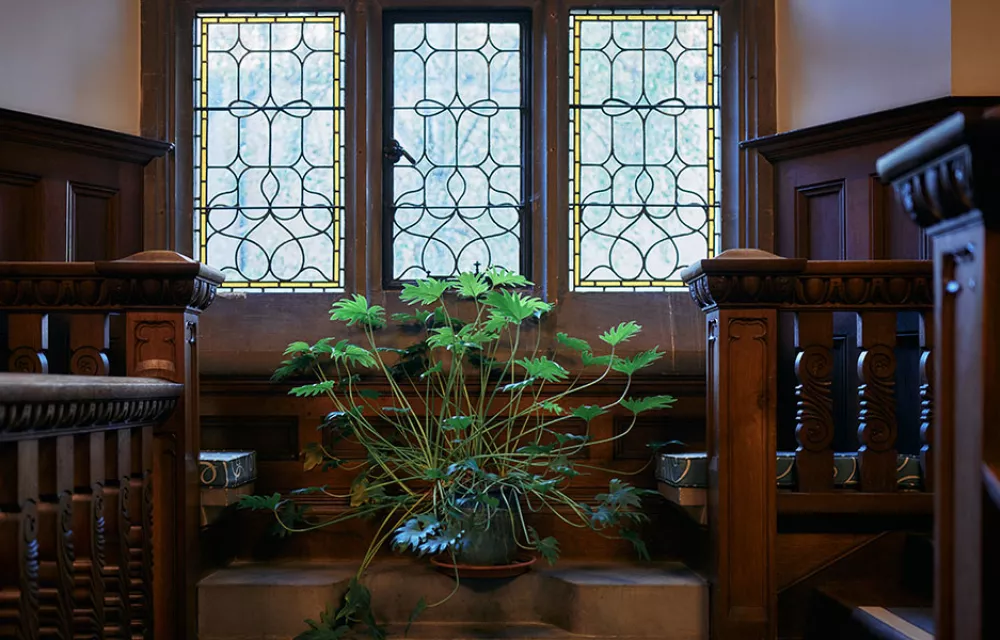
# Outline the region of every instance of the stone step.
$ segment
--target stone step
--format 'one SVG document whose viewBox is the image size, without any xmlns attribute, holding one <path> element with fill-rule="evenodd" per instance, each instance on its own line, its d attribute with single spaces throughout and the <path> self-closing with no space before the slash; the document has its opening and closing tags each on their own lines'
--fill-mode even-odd
<svg viewBox="0 0 1000 640">
<path fill-rule="evenodd" d="M 561 563 L 554 568 L 538 565 L 528 574 L 505 580 L 463 579 L 456 588 L 453 578 L 436 572 L 426 561 L 402 559 L 379 562 L 371 567 L 365 580 L 372 593 L 373 607 L 379 620 L 400 633 L 414 606 L 422 596 L 429 603 L 445 602 L 424 611 L 408 636 L 428 640 L 543 638 L 623 638 L 671 640 L 707 639 L 708 592 L 704 580 L 681 564 Z M 305 618 L 316 619 L 328 603 L 338 602 L 356 568 L 355 563 L 316 562 L 238 563 L 207 576 L 199 583 L 199 628 L 201 640 L 274 640 L 291 638 L 305 630 Z"/>
</svg>

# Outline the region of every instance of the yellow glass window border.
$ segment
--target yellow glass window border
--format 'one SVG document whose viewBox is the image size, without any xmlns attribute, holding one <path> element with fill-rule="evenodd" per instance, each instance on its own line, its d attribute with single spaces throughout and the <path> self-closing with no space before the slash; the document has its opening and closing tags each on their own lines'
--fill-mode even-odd
<svg viewBox="0 0 1000 640">
<path fill-rule="evenodd" d="M 582 22 L 634 21 L 639 22 L 662 21 L 680 22 L 685 21 L 697 21 L 706 22 L 706 101 L 708 124 L 707 168 L 708 178 L 707 228 L 708 259 L 716 256 L 716 211 L 719 204 L 716 200 L 716 117 L 719 106 L 716 99 L 715 71 L 717 40 L 717 12 L 703 14 L 659 13 L 595 14 L 570 14 L 572 29 L 573 58 L 572 62 L 573 82 L 571 104 L 581 104 L 581 40 Z M 573 114 L 573 204 L 573 290 L 604 289 L 611 293 L 626 293 L 630 289 L 687 289 L 681 279 L 654 280 L 585 280 L 581 278 L 581 245 L 582 209 L 581 165 L 582 109 L 578 107 L 569 109 Z"/>
<path fill-rule="evenodd" d="M 198 254 L 200 262 L 208 265 L 207 236 L 208 212 L 207 202 L 208 104 L 208 25 L 213 24 L 287 24 L 332 23 L 334 31 L 333 100 L 334 113 L 340 115 L 333 119 L 333 149 L 334 183 L 344 184 L 343 161 L 341 157 L 343 108 L 341 97 L 343 91 L 341 73 L 345 16 L 343 12 L 330 12 L 321 15 L 255 14 L 245 15 L 200 13 L 195 16 L 199 41 L 198 62 L 200 72 L 197 93 L 198 103 L 195 108 L 199 130 L 197 154 L 199 158 L 198 174 L 199 204 Z M 290 289 L 321 290 L 325 292 L 339 292 L 344 290 L 345 275 L 343 262 L 344 240 L 342 229 L 343 221 L 338 213 L 342 211 L 342 189 L 335 187 L 333 195 L 333 275 L 340 280 L 320 281 L 288 281 L 270 280 L 248 281 L 226 281 L 219 291 L 232 290 L 248 291 L 278 290 L 286 292 Z"/>
</svg>

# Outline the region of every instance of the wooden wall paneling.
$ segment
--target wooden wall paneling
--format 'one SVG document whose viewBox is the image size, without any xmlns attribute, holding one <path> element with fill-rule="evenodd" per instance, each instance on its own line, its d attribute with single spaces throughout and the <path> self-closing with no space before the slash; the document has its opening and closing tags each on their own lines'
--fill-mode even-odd
<svg viewBox="0 0 1000 640">
<path fill-rule="evenodd" d="M 42 196 L 39 176 L 20 172 L 0 170 L 0 260 L 12 261 L 28 259 L 32 254 L 31 245 L 33 240 L 30 236 L 32 213 L 39 209 Z"/>
<path fill-rule="evenodd" d="M 143 250 L 143 168 L 152 159 L 164 155 L 172 146 L 161 142 L 0 108 L 0 260 L 100 260 L 120 258 Z M 16 233 L 19 247 L 4 238 L 8 231 Z"/>
<path fill-rule="evenodd" d="M 847 246 L 847 220 L 845 183 L 842 179 L 821 183 L 795 187 L 793 230 L 795 249 L 794 257 L 817 260 L 846 260 Z"/>
</svg>

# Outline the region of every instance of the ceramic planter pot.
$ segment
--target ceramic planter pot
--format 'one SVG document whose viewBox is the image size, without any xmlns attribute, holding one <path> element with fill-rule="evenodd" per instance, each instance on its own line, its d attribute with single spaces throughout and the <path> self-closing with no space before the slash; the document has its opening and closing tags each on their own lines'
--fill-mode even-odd
<svg viewBox="0 0 1000 640">
<path fill-rule="evenodd" d="M 514 519 L 518 515 L 511 512 L 510 507 L 518 508 L 516 496 L 506 491 L 506 501 L 500 491 L 489 493 L 499 501 L 499 507 L 489 508 L 474 496 L 456 499 L 456 504 L 466 518 L 463 535 L 455 554 L 455 562 L 460 565 L 485 566 L 510 565 L 516 561 L 518 553 L 514 530 Z"/>
</svg>

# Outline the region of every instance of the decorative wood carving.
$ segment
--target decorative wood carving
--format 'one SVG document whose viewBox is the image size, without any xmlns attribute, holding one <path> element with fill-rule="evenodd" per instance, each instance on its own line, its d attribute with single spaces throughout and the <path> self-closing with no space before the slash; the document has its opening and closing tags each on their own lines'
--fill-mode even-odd
<svg viewBox="0 0 1000 640">
<path fill-rule="evenodd" d="M 8 315 L 8 345 L 10 352 L 8 363 L 9 370 L 14 372 L 42 374 L 48 372 L 48 363 L 46 353 L 48 346 L 48 315 L 41 313 L 23 313 Z"/>
<path fill-rule="evenodd" d="M 133 372 L 137 375 L 172 379 L 176 374 L 175 360 L 176 356 L 175 325 L 170 321 L 149 321 L 136 323 L 134 331 L 135 341 L 135 360 L 133 364 Z"/>
<path fill-rule="evenodd" d="M 71 351 L 70 374 L 107 376 L 110 368 L 107 352 L 110 346 L 109 317 L 107 313 L 82 313 L 70 315 L 70 347 Z"/>
<path fill-rule="evenodd" d="M 777 596 L 775 585 L 774 547 L 776 534 L 775 438 L 776 403 L 776 366 L 777 346 L 772 336 L 778 313 L 773 309 L 735 310 L 723 309 L 708 315 L 709 336 L 717 331 L 717 339 L 710 340 L 709 383 L 710 444 L 709 525 L 712 537 L 713 580 L 712 615 L 712 635 L 721 638 L 771 638 L 775 635 Z"/>
<path fill-rule="evenodd" d="M 829 312 L 798 312 L 795 317 L 795 346 L 798 351 L 795 363 L 795 371 L 798 382 L 796 389 L 797 405 L 795 433 L 799 445 L 796 452 L 796 471 L 799 490 L 808 492 L 827 491 L 832 490 L 834 457 L 831 446 L 834 435 L 832 386 L 834 362 L 833 351 L 833 315 Z"/>
<path fill-rule="evenodd" d="M 932 265 L 924 261 L 811 261 L 781 258 L 753 250 L 730 250 L 713 259 L 700 260 L 683 271 L 682 276 L 695 302 L 705 311 L 721 307 L 749 307 L 775 306 L 785 309 L 804 310 L 929 309 L 933 307 L 932 286 Z"/>
<path fill-rule="evenodd" d="M 105 583 L 105 636 L 109 638 L 131 638 L 132 629 L 131 612 L 131 583 L 128 571 L 130 552 L 128 539 L 131 527 L 129 508 L 129 496 L 131 468 L 131 446 L 129 429 L 115 432 L 105 432 L 107 457 L 104 487 L 104 496 L 106 508 L 106 561 L 102 572 Z"/>
<path fill-rule="evenodd" d="M 858 437 L 860 443 L 859 460 L 862 491 L 891 492 L 896 489 L 896 450 L 897 428 L 895 402 L 895 388 L 896 356 L 894 351 L 896 339 L 896 314 L 884 312 L 863 312 L 858 315 L 858 347 L 861 351 L 858 362 L 859 387 L 858 391 L 860 403 Z"/>
<path fill-rule="evenodd" d="M 152 630 L 152 505 L 153 426 L 134 430 L 132 436 L 130 512 L 138 516 L 132 518 L 128 539 L 129 551 L 128 573 L 130 582 L 133 636 L 145 636 Z"/>
<path fill-rule="evenodd" d="M 40 444 L 38 472 L 39 476 L 40 500 L 38 508 L 40 553 L 39 578 L 39 605 L 40 633 L 42 637 L 72 638 L 73 604 L 72 600 L 73 580 L 72 568 L 74 557 L 72 522 L 72 505 L 73 436 L 44 439 Z"/>
<path fill-rule="evenodd" d="M 921 408 L 920 413 L 921 463 L 924 491 L 934 491 L 934 474 L 933 451 L 932 445 L 934 437 L 933 423 L 934 419 L 934 392 L 933 383 L 934 379 L 933 352 L 933 315 L 925 312 L 921 315 L 920 334 L 920 345 L 922 351 L 920 361 L 920 388 Z"/>
<path fill-rule="evenodd" d="M 73 592 L 74 606 L 74 628 L 77 634 L 87 637 L 103 637 L 105 627 L 103 570 L 105 558 L 105 527 L 103 491 L 104 461 L 104 436 L 102 432 L 78 436 L 75 445 L 74 485 L 74 517 L 75 557 L 73 567 L 75 588 Z"/>
<path fill-rule="evenodd" d="M 38 443 L 34 440 L 0 449 L 0 503 L 6 507 L 0 514 L 0 577 L 0 637 L 22 640 L 34 640 L 39 635 L 39 556 L 37 503 L 39 498 L 38 476 Z"/>
</svg>

